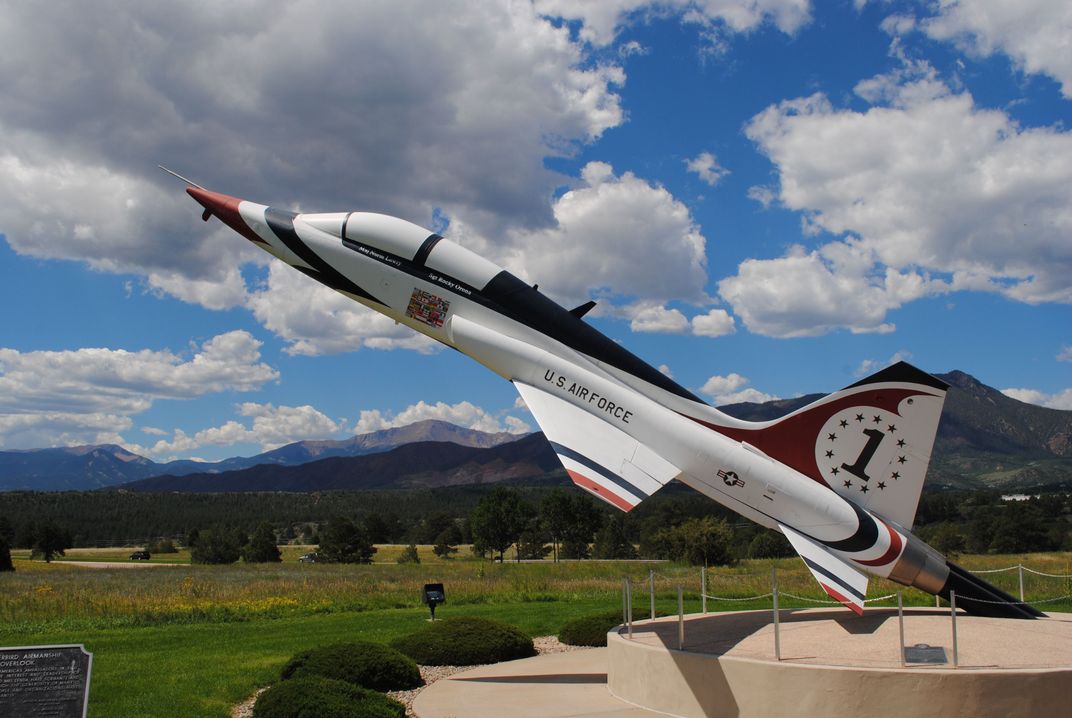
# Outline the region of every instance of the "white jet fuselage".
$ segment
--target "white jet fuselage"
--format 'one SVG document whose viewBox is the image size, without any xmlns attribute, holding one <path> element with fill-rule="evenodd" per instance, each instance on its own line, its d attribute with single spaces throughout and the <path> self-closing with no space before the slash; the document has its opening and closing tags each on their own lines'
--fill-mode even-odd
<svg viewBox="0 0 1072 718">
<path fill-rule="evenodd" d="M 681 470 L 676 478 L 719 503 L 770 529 L 787 526 L 824 543 L 850 539 L 860 528 L 860 509 L 830 490 L 745 443 L 728 438 L 669 407 L 685 403 L 682 398 L 590 357 L 474 298 L 482 286 L 504 270 L 447 239 L 438 240 L 420 269 L 407 260 L 428 237 L 429 231 L 384 215 L 352 213 L 293 217 L 291 227 L 304 246 L 373 298 L 345 291 L 351 298 L 475 359 L 505 379 L 543 390 L 629 435 Z M 317 271 L 275 234 L 262 214 L 269 208 L 244 201 L 239 211 L 266 244 L 262 247 L 292 266 Z M 441 324 L 419 318 L 408 310 L 418 291 L 449 303 Z M 850 561 L 878 559 L 890 551 L 893 532 L 882 532 L 864 551 L 838 552 Z M 688 402 L 691 413 L 707 410 L 716 421 L 733 424 L 735 420 L 702 404 Z M 875 575 L 888 576 L 895 562 L 866 568 Z M 357 228 L 364 223 L 370 227 L 366 233 Z"/>
<path fill-rule="evenodd" d="M 785 535 L 827 594 L 858 613 L 863 611 L 869 573 L 940 595 L 966 591 L 978 597 L 977 611 L 1025 618 L 1040 614 L 1029 607 L 988 608 L 1010 597 L 950 563 L 910 532 L 948 385 L 902 362 L 776 420 L 752 423 L 724 415 L 590 326 L 582 318 L 593 302 L 567 311 L 499 266 L 432 232 L 400 219 L 373 213 L 295 214 L 192 186 L 186 191 L 205 208 L 204 219 L 214 216 L 269 253 L 327 286 L 478 361 L 515 385 L 574 483 L 626 512 L 675 478 L 739 514 Z"/>
</svg>

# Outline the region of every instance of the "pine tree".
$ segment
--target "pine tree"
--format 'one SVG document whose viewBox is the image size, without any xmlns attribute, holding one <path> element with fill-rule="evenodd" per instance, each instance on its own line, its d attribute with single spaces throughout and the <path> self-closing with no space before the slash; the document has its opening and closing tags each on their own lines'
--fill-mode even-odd
<svg viewBox="0 0 1072 718">
<path fill-rule="evenodd" d="M 318 552 L 325 561 L 329 562 L 370 564 L 376 551 L 364 529 L 345 517 L 333 517 L 323 529 L 321 534 Z"/>
<path fill-rule="evenodd" d="M 433 551 L 438 558 L 445 559 L 450 559 L 458 550 L 456 546 L 452 545 L 452 538 L 457 529 L 444 529 L 436 539 Z"/>
<path fill-rule="evenodd" d="M 247 544 L 242 548 L 242 558 L 247 563 L 265 563 L 281 561 L 281 554 L 278 548 L 274 531 L 268 522 L 262 522 L 256 529 Z"/>
<path fill-rule="evenodd" d="M 33 555 L 41 555 L 47 563 L 56 557 L 65 555 L 65 550 L 70 547 L 70 534 L 49 521 L 38 527 L 32 550 Z"/>
<path fill-rule="evenodd" d="M 201 532 L 191 554 L 191 563 L 208 564 L 230 564 L 236 562 L 240 556 L 242 541 L 236 531 L 220 528 Z"/>
<path fill-rule="evenodd" d="M 15 568 L 12 562 L 9 545 L 7 539 L 2 535 L 0 535 L 0 572 L 15 571 Z"/>
<path fill-rule="evenodd" d="M 403 551 L 396 561 L 399 564 L 420 564 L 420 559 L 418 553 L 417 547 L 414 543 L 410 543 Z"/>
</svg>

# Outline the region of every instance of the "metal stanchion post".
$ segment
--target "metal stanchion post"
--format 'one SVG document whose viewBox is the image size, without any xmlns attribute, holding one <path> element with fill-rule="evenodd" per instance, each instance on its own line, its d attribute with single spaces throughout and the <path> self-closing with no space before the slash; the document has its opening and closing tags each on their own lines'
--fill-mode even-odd
<svg viewBox="0 0 1072 718">
<path fill-rule="evenodd" d="M 654 570 L 649 570 L 649 583 L 650 605 L 650 618 L 653 622 L 656 618 L 655 605 L 654 575 Z"/>
<path fill-rule="evenodd" d="M 899 633 L 899 655 L 900 665 L 903 669 L 905 666 L 904 639 L 903 601 L 902 592 L 898 591 L 897 593 L 898 609 Z"/>
<path fill-rule="evenodd" d="M 622 583 L 622 591 L 623 625 L 628 624 L 628 614 L 627 583 L 628 579 L 623 576 Z"/>
<path fill-rule="evenodd" d="M 1024 566 L 1021 564 L 1018 565 L 1019 579 L 1019 592 L 1020 602 L 1024 603 L 1025 599 L 1024 590 L 1024 576 L 1023 572 Z"/>
<path fill-rule="evenodd" d="M 627 627 L 629 639 L 632 639 L 633 635 L 633 615 L 632 594 L 631 581 L 627 578 L 626 583 L 627 608 L 628 612 Z"/>
<path fill-rule="evenodd" d="M 678 605 L 678 650 L 682 650 L 684 645 L 684 630 L 683 597 L 682 587 L 680 585 L 677 587 Z"/>
<path fill-rule="evenodd" d="M 778 592 L 776 573 L 776 569 L 772 568 L 772 589 L 775 648 L 776 660 L 781 661 L 780 646 L 780 630 L 779 615 Z"/>
<path fill-rule="evenodd" d="M 706 581 L 706 572 L 707 568 L 706 565 L 701 568 L 701 583 L 702 605 L 702 612 L 705 616 L 707 613 L 707 604 Z"/>
<path fill-rule="evenodd" d="M 956 623 L 956 596 L 955 591 L 951 590 L 950 593 L 950 599 L 952 626 L 953 652 L 953 664 L 954 668 L 959 667 L 959 660 L 957 634 Z"/>
</svg>

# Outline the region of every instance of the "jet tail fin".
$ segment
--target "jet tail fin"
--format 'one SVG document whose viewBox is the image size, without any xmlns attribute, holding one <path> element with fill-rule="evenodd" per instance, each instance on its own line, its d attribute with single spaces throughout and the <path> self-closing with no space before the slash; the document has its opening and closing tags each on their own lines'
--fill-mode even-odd
<svg viewBox="0 0 1072 718">
<path fill-rule="evenodd" d="M 860 506 L 910 529 L 913 524 L 940 419 L 948 384 L 901 361 L 836 393 L 822 398 L 780 419 L 748 427 L 734 426 L 713 428 L 733 438 L 749 443 L 773 458 L 820 482 Z"/>
<path fill-rule="evenodd" d="M 868 580 L 867 576 L 834 555 L 818 543 L 798 532 L 784 525 L 779 525 L 780 529 L 803 560 L 824 591 L 834 599 L 859 615 L 862 615 L 867 592 Z"/>
</svg>

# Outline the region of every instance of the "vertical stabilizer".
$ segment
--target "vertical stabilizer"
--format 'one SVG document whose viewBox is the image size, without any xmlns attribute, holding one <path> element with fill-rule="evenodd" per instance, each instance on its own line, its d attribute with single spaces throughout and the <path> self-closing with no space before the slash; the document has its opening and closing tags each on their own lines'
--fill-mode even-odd
<svg viewBox="0 0 1072 718">
<path fill-rule="evenodd" d="M 858 505 L 910 529 L 913 523 L 943 407 L 948 384 L 904 362 L 900 362 L 777 420 L 749 428 L 711 426 L 722 433 L 753 445 L 771 457 L 823 484 Z"/>
</svg>

